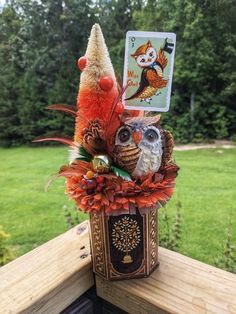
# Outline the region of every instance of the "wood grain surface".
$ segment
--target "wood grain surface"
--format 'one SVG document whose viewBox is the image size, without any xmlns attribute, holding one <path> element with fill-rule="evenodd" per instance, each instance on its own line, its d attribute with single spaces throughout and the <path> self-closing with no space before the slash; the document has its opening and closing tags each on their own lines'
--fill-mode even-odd
<svg viewBox="0 0 236 314">
<path fill-rule="evenodd" d="M 97 295 L 131 314 L 174 313 L 188 314 L 197 313 L 216 313 L 220 314 L 231 313 L 236 313 L 236 275 L 224 271 L 160 247 L 159 252 L 160 267 L 148 278 L 109 282 L 96 276 Z M 10 263 L 0 269 L 0 313 L 47 313 L 51 314 L 59 313 L 71 304 L 94 284 L 90 251 L 88 223 L 87 221 L 39 247 Z"/>
<path fill-rule="evenodd" d="M 236 314 L 236 275 L 197 261 L 172 251 L 163 248 L 159 248 L 159 256 L 160 264 L 159 268 L 155 270 L 149 278 L 128 280 L 126 281 L 108 282 L 96 276 L 97 295 L 101 297 L 113 304 L 130 313 L 140 314 L 175 313 L 188 314 L 197 313 L 201 314 L 206 313 L 216 313 L 220 314 L 229 313 Z"/>
<path fill-rule="evenodd" d="M 49 314 L 58 313 L 64 309 L 74 301 L 94 284 L 91 261 L 88 226 L 87 221 L 39 247 L 6 265 L 0 269 L 0 313 L 6 314 L 9 313 L 47 313 Z"/>
</svg>

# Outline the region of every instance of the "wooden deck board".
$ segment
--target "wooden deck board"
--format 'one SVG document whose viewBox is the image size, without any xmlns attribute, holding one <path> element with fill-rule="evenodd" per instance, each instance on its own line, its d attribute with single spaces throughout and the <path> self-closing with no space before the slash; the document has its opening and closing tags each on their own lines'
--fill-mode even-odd
<svg viewBox="0 0 236 314">
<path fill-rule="evenodd" d="M 51 313 L 49 314 L 58 313 L 64 309 L 91 287 L 94 283 L 93 275 L 92 271 L 88 227 L 88 222 L 83 222 L 79 227 L 74 228 L 17 259 L 1 268 L 0 269 L 0 313 Z"/>
<path fill-rule="evenodd" d="M 89 225 L 87 221 L 6 265 L 0 269 L 0 313 L 6 314 L 11 313 L 45 313 L 49 314 L 59 313 L 70 305 L 94 284 L 90 252 L 89 233 Z M 236 314 L 236 275 L 224 271 L 163 248 L 159 248 L 160 267 L 148 278 L 114 282 L 108 282 L 96 276 L 96 283 L 98 296 L 129 313 L 142 314 L 174 313 L 183 314 L 201 313 Z"/>
<path fill-rule="evenodd" d="M 96 276 L 97 294 L 101 297 L 131 314 L 174 313 L 184 314 L 201 313 L 216 313 L 220 314 L 229 313 L 236 313 L 236 275 L 224 271 L 163 248 L 159 248 L 159 253 L 160 267 L 148 278 L 115 282 L 108 282 Z"/>
</svg>

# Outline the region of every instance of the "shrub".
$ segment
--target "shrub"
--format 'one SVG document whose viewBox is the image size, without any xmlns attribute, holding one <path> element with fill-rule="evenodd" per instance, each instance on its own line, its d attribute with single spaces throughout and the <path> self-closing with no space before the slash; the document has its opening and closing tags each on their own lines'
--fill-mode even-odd
<svg viewBox="0 0 236 314">
<path fill-rule="evenodd" d="M 159 234 L 159 245 L 168 249 L 175 251 L 177 250 L 179 246 L 179 242 L 181 238 L 182 220 L 180 211 L 182 207 L 182 205 L 180 201 L 179 200 L 176 204 L 176 213 L 174 219 L 172 219 L 168 213 L 167 206 L 163 207 L 160 211 L 159 220 L 159 227 L 160 225 Z"/>
<path fill-rule="evenodd" d="M 230 219 L 229 218 L 228 228 L 227 226 L 226 233 L 226 238 L 223 242 L 222 247 L 222 251 L 220 255 L 217 258 L 215 262 L 215 266 L 223 269 L 230 272 L 235 273 L 236 273 L 236 254 L 235 245 L 233 244 L 232 235 L 232 223 Z"/>
<path fill-rule="evenodd" d="M 64 205 L 63 208 L 64 212 L 64 216 L 67 226 L 68 229 L 70 229 L 75 226 L 81 222 L 79 217 L 79 213 L 77 208 L 76 207 L 76 206 L 69 207 L 66 205 Z"/>
<path fill-rule="evenodd" d="M 11 236 L 3 230 L 2 226 L 0 226 L 0 266 L 2 266 L 14 259 L 14 255 L 12 251 L 8 246 L 6 242 L 6 240 Z"/>
</svg>

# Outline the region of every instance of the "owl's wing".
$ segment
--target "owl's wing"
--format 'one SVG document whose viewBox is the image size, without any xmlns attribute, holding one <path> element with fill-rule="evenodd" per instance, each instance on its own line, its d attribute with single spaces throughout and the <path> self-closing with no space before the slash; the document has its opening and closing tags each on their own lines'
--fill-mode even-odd
<svg viewBox="0 0 236 314">
<path fill-rule="evenodd" d="M 147 72 L 147 79 L 149 83 L 149 86 L 156 88 L 162 88 L 166 86 L 168 82 L 169 81 L 162 78 L 164 77 L 159 76 L 155 69 L 148 69 Z"/>
<path fill-rule="evenodd" d="M 168 62 L 168 61 L 163 50 L 164 49 L 159 49 L 157 60 L 157 63 L 158 61 L 161 65 L 163 69 L 165 68 Z"/>
<path fill-rule="evenodd" d="M 166 165 L 170 163 L 172 161 L 172 157 L 174 145 L 174 140 L 172 135 L 170 131 L 166 130 L 163 130 L 164 142 L 164 148 L 162 160 L 162 165 Z"/>
</svg>

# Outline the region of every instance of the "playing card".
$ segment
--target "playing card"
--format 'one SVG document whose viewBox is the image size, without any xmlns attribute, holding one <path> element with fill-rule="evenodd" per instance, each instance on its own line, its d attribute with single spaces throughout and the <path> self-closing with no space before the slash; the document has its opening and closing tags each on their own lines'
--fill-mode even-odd
<svg viewBox="0 0 236 314">
<path fill-rule="evenodd" d="M 124 75 L 123 82 L 125 90 L 122 98 L 126 109 L 133 109 L 165 112 L 169 110 L 169 109 L 174 61 L 176 39 L 176 35 L 171 33 L 128 31 L 126 35 L 125 60 L 124 67 Z"/>
</svg>

